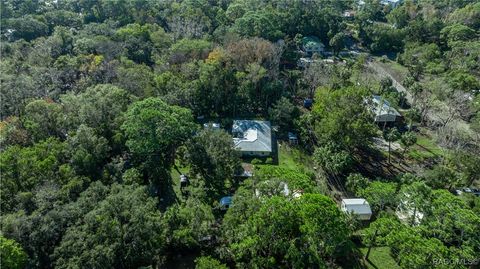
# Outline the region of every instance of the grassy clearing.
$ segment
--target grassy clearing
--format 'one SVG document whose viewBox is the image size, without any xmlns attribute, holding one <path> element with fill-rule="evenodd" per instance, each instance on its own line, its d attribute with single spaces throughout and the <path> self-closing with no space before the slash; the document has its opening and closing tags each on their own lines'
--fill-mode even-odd
<svg viewBox="0 0 480 269">
<path fill-rule="evenodd" d="M 404 80 L 408 73 L 408 69 L 404 66 L 394 61 L 388 60 L 389 59 L 386 60 L 380 57 L 376 57 L 377 62 L 393 76 L 397 81 L 401 83 Z"/>
<path fill-rule="evenodd" d="M 419 161 L 423 161 L 440 157 L 444 155 L 443 150 L 438 146 L 435 143 L 431 138 L 420 133 L 417 137 L 417 143 L 408 150 L 408 156 L 412 159 Z"/>
<path fill-rule="evenodd" d="M 298 149 L 290 146 L 286 143 L 279 143 L 279 148 L 278 146 L 279 152 L 279 166 L 291 169 L 302 171 L 313 171 L 313 164 L 310 156 Z"/>
<path fill-rule="evenodd" d="M 390 249 L 387 247 L 375 247 L 377 248 L 372 248 L 371 253 L 370 251 L 369 261 L 365 261 L 365 264 L 367 268 L 376 269 L 400 269 L 400 267 L 393 258 L 390 254 Z M 368 248 L 361 248 L 361 252 L 365 255 L 367 254 Z"/>
</svg>

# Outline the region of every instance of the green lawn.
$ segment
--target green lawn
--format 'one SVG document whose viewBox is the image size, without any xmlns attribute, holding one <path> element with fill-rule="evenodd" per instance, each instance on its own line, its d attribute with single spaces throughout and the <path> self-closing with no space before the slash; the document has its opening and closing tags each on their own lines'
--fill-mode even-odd
<svg viewBox="0 0 480 269">
<path fill-rule="evenodd" d="M 409 149 L 408 156 L 413 159 L 420 161 L 424 161 L 425 160 L 439 157 L 443 155 L 444 153 L 440 147 L 436 145 L 434 141 L 430 137 L 420 134 L 418 135 L 417 136 L 417 143 Z"/>
<path fill-rule="evenodd" d="M 291 147 L 286 143 L 279 143 L 278 150 L 279 148 L 279 166 L 287 168 L 292 169 L 303 171 L 312 171 L 313 163 L 312 165 L 311 157 L 306 154 L 297 148 Z"/>
<path fill-rule="evenodd" d="M 365 261 L 367 268 L 372 269 L 400 269 L 400 267 L 393 258 L 390 254 L 390 249 L 387 247 L 375 247 L 377 248 L 372 248 L 371 253 L 370 251 L 369 261 Z M 361 252 L 365 255 L 367 254 L 368 248 L 361 248 Z"/>
</svg>

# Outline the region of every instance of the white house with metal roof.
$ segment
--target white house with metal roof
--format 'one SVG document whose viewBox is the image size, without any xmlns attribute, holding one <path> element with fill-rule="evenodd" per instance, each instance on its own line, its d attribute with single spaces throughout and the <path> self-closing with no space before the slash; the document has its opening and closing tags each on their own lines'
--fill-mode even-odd
<svg viewBox="0 0 480 269">
<path fill-rule="evenodd" d="M 247 120 L 234 120 L 232 128 L 232 132 L 234 144 L 236 149 L 241 152 L 243 156 L 250 156 L 263 157 L 270 156 L 272 153 L 271 125 L 269 121 Z"/>
<path fill-rule="evenodd" d="M 370 220 L 372 213 L 369 203 L 364 199 L 362 198 L 355 198 L 351 199 L 342 199 L 341 206 L 341 210 L 347 213 L 352 214 L 358 217 L 358 219 L 363 220 Z"/>
<path fill-rule="evenodd" d="M 382 97 L 377 95 L 373 95 L 371 101 L 371 110 L 374 114 L 375 118 L 375 122 L 380 123 L 390 122 L 394 122 L 398 120 L 401 116 L 401 115 L 396 109 L 392 107 L 388 101 L 387 101 Z"/>
</svg>

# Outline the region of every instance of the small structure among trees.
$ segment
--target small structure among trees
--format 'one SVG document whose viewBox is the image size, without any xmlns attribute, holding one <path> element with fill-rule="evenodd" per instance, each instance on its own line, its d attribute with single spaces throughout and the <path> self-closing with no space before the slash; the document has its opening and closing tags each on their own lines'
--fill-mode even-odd
<svg viewBox="0 0 480 269">
<path fill-rule="evenodd" d="M 312 56 L 315 54 L 323 54 L 325 49 L 325 45 L 320 41 L 318 37 L 314 36 L 307 36 L 302 39 L 302 49 L 304 53 L 308 56 Z"/>
<path fill-rule="evenodd" d="M 358 217 L 358 219 L 363 220 L 370 220 L 370 219 L 372 215 L 372 211 L 369 204 L 365 199 L 361 198 L 355 198 L 353 199 L 342 199 L 341 206 L 342 211 L 347 212 L 345 213 L 350 213 Z"/>
<path fill-rule="evenodd" d="M 391 106 L 389 102 L 383 99 L 383 97 L 377 95 L 373 95 L 371 101 L 371 105 L 370 109 L 374 114 L 375 119 L 374 117 L 376 123 L 392 123 L 398 121 L 402 115 L 394 108 Z"/>
<path fill-rule="evenodd" d="M 288 139 L 290 144 L 294 145 L 298 144 L 298 138 L 296 134 L 291 132 L 288 132 Z"/>
</svg>

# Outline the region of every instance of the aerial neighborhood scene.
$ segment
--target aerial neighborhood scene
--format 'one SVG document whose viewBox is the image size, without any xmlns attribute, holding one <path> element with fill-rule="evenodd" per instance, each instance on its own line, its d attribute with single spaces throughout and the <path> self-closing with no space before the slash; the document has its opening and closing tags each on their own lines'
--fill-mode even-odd
<svg viewBox="0 0 480 269">
<path fill-rule="evenodd" d="M 0 0 L 0 269 L 49 268 L 81 269 L 125 268 L 210 269 L 246 268 L 421 269 L 480 269 L 480 0 L 49 0 Z"/>
</svg>

